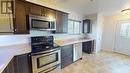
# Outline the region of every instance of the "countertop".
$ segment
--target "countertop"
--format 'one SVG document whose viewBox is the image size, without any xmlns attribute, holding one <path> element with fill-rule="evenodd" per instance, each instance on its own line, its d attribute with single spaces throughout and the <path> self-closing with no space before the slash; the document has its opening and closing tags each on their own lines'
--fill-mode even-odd
<svg viewBox="0 0 130 73">
<path fill-rule="evenodd" d="M 0 47 L 0 73 L 2 73 L 2 72 L 6 67 L 11 60 L 14 56 L 23 54 L 28 53 L 32 52 L 31 51 L 31 47 L 29 43 L 22 43 L 24 44 L 14 45 L 10 46 Z M 55 43 L 60 46 L 63 46 L 71 44 L 79 43 L 82 42 L 91 41 L 94 39 L 84 38 L 76 38 L 74 39 L 65 39 L 61 40 L 63 39 L 59 40 L 55 40 Z"/>
<path fill-rule="evenodd" d="M 31 52 L 31 46 L 30 48 L 29 44 L 25 43 L 23 44 L 15 45 L 3 47 L 0 47 L 0 73 L 2 73 L 2 72 L 6 67 L 13 57 L 17 55 L 25 54 Z"/>
<path fill-rule="evenodd" d="M 73 39 L 69 39 L 59 40 L 55 40 L 55 43 L 60 46 L 65 46 L 66 45 L 78 43 L 90 41 L 94 40 L 95 39 L 87 38 L 75 38 Z"/>
</svg>

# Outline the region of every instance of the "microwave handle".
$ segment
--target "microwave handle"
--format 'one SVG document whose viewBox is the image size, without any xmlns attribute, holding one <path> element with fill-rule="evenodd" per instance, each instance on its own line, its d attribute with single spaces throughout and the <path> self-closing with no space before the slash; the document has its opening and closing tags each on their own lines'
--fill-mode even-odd
<svg viewBox="0 0 130 73">
<path fill-rule="evenodd" d="M 54 70 L 60 66 L 60 64 L 57 65 L 47 70 L 45 73 L 48 73 Z"/>
<path fill-rule="evenodd" d="M 50 29 L 52 26 L 52 22 L 50 20 L 49 25 L 50 23 Z"/>
</svg>

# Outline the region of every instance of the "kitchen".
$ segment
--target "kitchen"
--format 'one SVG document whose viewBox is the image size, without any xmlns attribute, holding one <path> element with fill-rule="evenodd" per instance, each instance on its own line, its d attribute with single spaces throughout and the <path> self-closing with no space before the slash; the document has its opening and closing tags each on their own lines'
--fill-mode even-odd
<svg viewBox="0 0 130 73">
<path fill-rule="evenodd" d="M 3 46 L 0 48 L 6 48 L 1 51 L 1 55 L 2 59 L 3 57 L 2 55 L 8 52 L 8 56 L 5 56 L 0 65 L 1 65 L 1 69 L 0 71 L 3 73 L 51 73 L 51 72 L 56 73 L 60 73 L 61 68 L 63 68 L 69 65 L 78 60 L 82 59 L 82 47 L 82 43 L 87 44 L 83 46 L 86 49 L 86 46 L 89 45 L 88 50 L 85 50 L 86 52 L 91 53 L 92 53 L 93 49 L 93 45 L 94 39 L 86 38 L 84 36 L 80 28 L 83 28 L 79 25 L 81 25 L 81 21 L 69 19 L 70 26 L 68 26 L 68 13 L 53 9 L 36 4 L 30 2 L 18 0 L 14 1 L 10 1 L 14 7 L 14 9 L 12 9 L 12 13 L 4 14 L 9 16 L 9 24 L 2 26 L 8 28 L 9 32 L 2 30 L 1 29 L 2 34 L 5 34 L 0 36 L 4 38 L 5 38 L 5 35 L 10 36 L 10 42 L 14 41 L 12 44 L 8 42 L 8 46 L 5 46 L 1 44 Z M 90 21 L 91 20 L 88 19 L 84 20 L 84 26 L 90 25 Z M 89 33 L 90 31 L 90 27 L 86 28 L 85 27 L 83 33 Z M 13 40 L 19 38 L 19 40 L 20 40 L 24 38 L 24 40 L 15 42 L 16 41 Z M 6 3 L 6 1 L 1 1 L 1 3 Z M 5 45 L 7 45 L 7 41 L 6 43 L 4 39 Z M 73 39 L 69 37 L 76 37 Z M 69 34 L 65 33 L 69 32 Z M 67 29 L 69 28 L 70 30 Z"/>
<path fill-rule="evenodd" d="M 0 73 L 62 73 L 60 72 L 67 73 L 71 73 L 71 72 L 72 71 L 66 72 L 68 70 L 67 67 L 68 68 L 73 65 L 83 61 L 86 60 L 86 64 L 87 62 L 88 64 L 90 59 L 84 58 L 84 56 L 98 55 L 101 50 L 102 38 L 102 34 L 104 34 L 103 30 L 103 20 L 102 16 L 96 14 L 88 16 L 80 15 L 74 12 L 71 12 L 67 10 L 64 10 L 60 8 L 45 4 L 41 1 L 25 0 L 16 0 L 6 1 L 2 0 L 1 3 L 1 15 L 0 13 L 1 18 L 0 37 L 0 50 L 1 48 L 0 55 Z M 92 1 L 90 0 L 89 2 L 93 3 L 93 0 Z M 88 73 L 87 71 L 86 71 L 82 73 Z M 90 73 L 94 73 L 90 71 L 89 73 Z M 76 73 L 77 72 L 72 72 L 72 73 Z"/>
</svg>

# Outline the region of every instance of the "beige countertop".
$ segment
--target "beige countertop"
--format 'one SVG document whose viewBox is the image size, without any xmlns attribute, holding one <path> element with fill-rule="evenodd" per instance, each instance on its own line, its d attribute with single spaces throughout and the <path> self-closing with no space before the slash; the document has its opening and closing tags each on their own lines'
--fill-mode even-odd
<svg viewBox="0 0 130 73">
<path fill-rule="evenodd" d="M 87 38 L 75 38 L 73 39 L 69 39 L 59 40 L 55 40 L 55 43 L 60 46 L 63 46 L 72 44 L 84 42 L 91 41 L 95 39 Z"/>
<path fill-rule="evenodd" d="M 13 57 L 17 55 L 25 54 L 26 53 L 30 53 L 31 52 L 31 48 L 30 44 L 26 43 L 18 45 L 7 46 L 5 47 L 0 47 L 0 73 L 2 73 L 2 72 L 6 67 Z M 91 41 L 94 39 L 82 38 L 76 38 L 74 39 L 65 39 L 61 40 L 63 39 L 59 40 L 55 40 L 55 43 L 60 46 L 63 46 L 71 44 L 79 43 L 82 42 Z"/>
</svg>

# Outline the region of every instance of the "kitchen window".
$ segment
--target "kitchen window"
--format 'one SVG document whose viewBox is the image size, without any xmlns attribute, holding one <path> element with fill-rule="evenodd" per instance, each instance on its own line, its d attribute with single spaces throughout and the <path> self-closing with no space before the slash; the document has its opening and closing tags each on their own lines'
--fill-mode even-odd
<svg viewBox="0 0 130 73">
<path fill-rule="evenodd" d="M 68 21 L 68 34 L 81 34 L 82 32 L 81 25 L 81 21 L 78 21 L 70 19 Z"/>
</svg>

